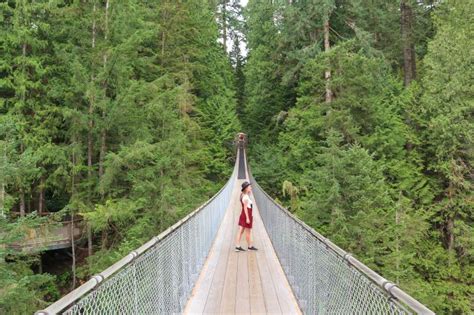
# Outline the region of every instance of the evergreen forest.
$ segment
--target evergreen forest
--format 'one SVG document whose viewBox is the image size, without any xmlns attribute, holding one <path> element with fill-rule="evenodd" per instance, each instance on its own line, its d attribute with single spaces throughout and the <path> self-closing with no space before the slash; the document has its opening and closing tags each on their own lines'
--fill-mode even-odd
<svg viewBox="0 0 474 315">
<path fill-rule="evenodd" d="M 152 0 L 5 0 L 0 2 L 0 314 L 30 314 L 57 300 L 179 220 L 214 195 L 229 178 L 235 160 L 234 137 L 240 130 L 249 136 L 248 158 L 254 177 L 267 192 L 299 218 L 438 314 L 474 314 L 474 143 L 474 1 L 464 0 Z M 18 250 L 18 245 L 43 226 L 58 226 L 80 220 L 85 232 L 66 249 Z"/>
</svg>

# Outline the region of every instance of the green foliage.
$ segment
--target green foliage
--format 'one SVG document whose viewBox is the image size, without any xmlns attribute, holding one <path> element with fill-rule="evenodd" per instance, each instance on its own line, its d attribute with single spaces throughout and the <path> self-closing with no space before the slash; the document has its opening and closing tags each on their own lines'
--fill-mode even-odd
<svg viewBox="0 0 474 315">
<path fill-rule="evenodd" d="M 308 223 L 345 249 L 351 251 L 372 268 L 398 284 L 406 291 L 436 312 L 450 314 L 466 314 L 472 312 L 472 239 L 473 232 L 472 177 L 472 70 L 472 3 L 449 1 L 441 4 L 425 1 L 410 2 L 414 16 L 413 34 L 421 79 L 404 88 L 398 72 L 402 62 L 399 2 L 373 1 L 363 4 L 359 1 L 332 2 L 278 1 L 272 5 L 250 0 L 247 24 L 250 51 L 245 71 L 247 111 L 260 122 L 246 127 L 250 132 L 250 159 L 254 175 L 262 186 Z M 331 50 L 323 52 L 322 22 L 329 13 Z M 270 22 L 266 27 L 267 32 L 262 31 L 262 19 L 256 27 L 252 18 L 263 16 Z M 325 100 L 326 87 L 335 94 L 331 103 Z M 331 70 L 331 80 L 325 79 L 324 72 Z"/>
<path fill-rule="evenodd" d="M 28 229 L 38 227 L 40 223 L 44 223 L 45 220 L 37 217 L 36 215 L 32 214 L 19 219 L 14 222 L 9 222 L 5 217 L 0 217 L 0 313 L 5 314 L 21 314 L 30 313 L 46 305 L 46 300 L 51 298 L 55 299 L 59 297 L 59 293 L 56 286 L 54 276 L 47 274 L 35 274 L 30 267 L 38 262 L 38 256 L 19 252 L 13 248 L 7 246 L 13 242 L 21 243 Z"/>
<path fill-rule="evenodd" d="M 249 55 L 244 72 L 246 79 L 245 84 L 246 102 L 243 115 L 244 129 L 253 139 L 265 139 L 259 135 L 269 132 L 271 126 L 272 118 L 275 114 L 284 109 L 284 103 L 282 91 L 279 85 L 278 63 L 274 61 L 279 57 L 275 54 L 275 49 L 278 42 L 278 33 L 273 21 L 274 6 L 270 2 L 264 1 L 257 1 L 249 3 L 246 9 L 247 23 L 247 41 L 249 50 Z"/>
<path fill-rule="evenodd" d="M 60 296 L 57 289 L 76 277 L 84 279 L 110 265 L 206 200 L 229 175 L 233 136 L 242 127 L 249 135 L 252 172 L 262 186 L 304 220 L 438 313 L 461 314 L 472 312 L 473 242 L 472 166 L 473 162 L 472 123 L 473 1 L 409 1 L 414 15 L 413 36 L 420 79 L 404 88 L 399 75 L 403 60 L 399 1 L 250 1 L 242 14 L 238 1 L 127 1 L 45 1 L 7 1 L 0 6 L 0 313 L 30 313 Z M 35 214 L 38 210 L 83 216 L 91 227 L 94 254 L 78 264 L 80 269 L 57 276 L 32 272 L 39 256 L 16 253 L 4 245 L 21 240 L 28 229 L 46 222 Z M 324 49 L 324 20 L 329 20 L 329 50 Z M 229 57 L 222 47 L 224 33 L 233 47 Z M 248 57 L 242 57 L 240 42 L 247 42 Z M 331 103 L 325 100 L 326 87 L 335 95 Z M 331 79 L 325 79 L 324 72 L 331 70 Z M 13 212 L 20 212 L 21 218 L 13 219 Z"/>
<path fill-rule="evenodd" d="M 101 1 L 10 1 L 0 4 L 0 196 L 1 215 L 7 215 L 5 226 L 20 224 L 9 216 L 11 212 L 34 213 L 38 210 L 83 216 L 91 228 L 94 254 L 84 261 L 78 256 L 78 277 L 85 279 L 107 267 L 150 238 L 166 228 L 210 197 L 231 172 L 232 140 L 240 125 L 237 119 L 233 72 L 230 60 L 218 42 L 220 31 L 215 15 L 216 3 L 193 0 L 184 2 L 163 0 L 154 3 Z M 0 313 L 21 313 L 30 312 L 57 298 L 56 286 L 65 287 L 67 280 L 74 280 L 75 270 L 60 276 L 58 280 L 47 274 L 33 274 L 37 260 L 22 256 L 1 261 L 0 288 L 0 304 L 9 299 L 5 309 L 0 308 Z M 86 240 L 78 240 L 83 247 Z M 21 285 L 11 286 L 17 280 Z M 14 274 L 15 267 L 22 271 Z"/>
<path fill-rule="evenodd" d="M 474 275 L 473 237 L 474 233 L 473 225 L 474 209 L 472 199 L 472 189 L 473 142 L 472 133 L 474 127 L 472 118 L 473 98 L 472 73 L 471 69 L 474 61 L 471 51 L 471 44 L 474 40 L 474 30 L 472 26 L 474 9 L 474 5 L 469 2 L 448 1 L 436 18 L 437 32 L 433 40 L 428 44 L 428 52 L 424 61 L 424 76 L 421 83 L 424 91 L 421 97 L 419 114 L 421 118 L 420 128 L 425 147 L 423 152 L 430 178 L 435 182 L 433 202 L 430 206 L 431 214 L 430 221 L 432 225 L 441 231 L 440 235 L 434 232 L 434 236 L 441 239 L 447 252 L 444 256 L 444 273 L 436 272 L 437 280 L 443 282 L 449 289 L 442 287 L 440 292 L 457 301 L 454 305 L 445 301 L 440 301 L 437 308 L 448 313 L 468 313 L 472 306 L 469 296 L 473 294 L 471 283 Z"/>
</svg>

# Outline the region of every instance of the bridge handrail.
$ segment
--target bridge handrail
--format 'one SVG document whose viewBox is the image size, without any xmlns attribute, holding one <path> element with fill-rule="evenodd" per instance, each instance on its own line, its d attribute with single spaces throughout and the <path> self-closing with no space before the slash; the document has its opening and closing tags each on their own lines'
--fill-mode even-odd
<svg viewBox="0 0 474 315">
<path fill-rule="evenodd" d="M 219 196 L 226 190 L 231 190 L 234 185 L 237 172 L 238 163 L 235 163 L 233 172 L 226 184 L 214 195 L 208 200 L 196 209 L 174 224 L 158 235 L 154 237 L 143 245 L 132 251 L 127 255 L 100 273 L 91 277 L 88 281 L 83 284 L 43 310 L 37 311 L 34 315 L 53 314 L 57 314 L 64 311 L 82 298 L 87 294 L 93 293 L 94 290 L 99 288 L 102 283 L 111 278 L 126 267 L 170 236 L 181 227 L 213 202 Z M 68 310 L 68 314 L 75 314 L 78 312 Z M 226 191 L 230 195 L 230 191 Z M 211 244 L 209 244 L 208 252 Z"/>
<path fill-rule="evenodd" d="M 310 234 L 317 239 L 338 256 L 348 263 L 349 266 L 353 267 L 363 274 L 369 280 L 374 283 L 387 294 L 390 299 L 397 303 L 400 302 L 407 306 L 412 310 L 419 314 L 435 314 L 434 312 L 402 290 L 395 284 L 389 281 L 377 273 L 361 262 L 349 253 L 345 251 L 325 237 L 316 231 L 281 205 L 268 195 L 266 191 L 262 189 L 258 183 L 254 178 L 250 170 L 250 166 L 248 166 L 248 170 L 251 181 L 254 187 L 254 193 L 257 192 L 255 195 L 261 192 L 266 198 L 270 202 Z M 269 231 L 263 213 L 262 215 L 262 219 L 273 242 L 271 231 Z M 254 196 L 260 209 L 262 200 L 257 200 L 258 196 Z M 276 248 L 275 248 L 278 256 L 281 257 Z M 304 309 L 304 305 L 300 305 L 303 309 Z M 287 276 L 292 276 L 287 274 Z"/>
</svg>

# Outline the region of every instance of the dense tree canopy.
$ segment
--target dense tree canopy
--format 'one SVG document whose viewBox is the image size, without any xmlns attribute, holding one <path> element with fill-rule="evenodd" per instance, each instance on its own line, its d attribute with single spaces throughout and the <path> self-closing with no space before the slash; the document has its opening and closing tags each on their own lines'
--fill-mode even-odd
<svg viewBox="0 0 474 315">
<path fill-rule="evenodd" d="M 12 0 L 0 3 L 0 314 L 30 313 L 54 301 L 94 273 L 99 272 L 175 222 L 217 191 L 232 170 L 232 140 L 237 130 L 247 132 L 250 141 L 249 158 L 255 178 L 275 198 L 310 225 L 439 314 L 471 314 L 474 267 L 474 206 L 472 201 L 473 127 L 474 5 L 472 1 L 438 0 L 361 1 L 357 0 L 250 0 L 244 9 L 237 0 L 80 1 Z M 71 247 L 72 263 L 57 273 L 41 272 L 41 253 L 18 252 L 5 245 L 22 240 L 31 229 L 73 220 L 77 217 L 84 218 L 87 233 Z"/>
<path fill-rule="evenodd" d="M 52 212 L 58 215 L 47 220 L 63 220 L 80 214 L 87 220 L 89 228 L 89 258 L 78 262 L 77 274 L 73 260 L 73 272 L 62 275 L 35 274 L 32 268 L 38 263 L 39 255 L 19 255 L 0 246 L 0 313 L 29 313 L 57 298 L 62 284 L 88 278 L 91 274 L 102 270 L 170 225 L 209 197 L 224 181 L 231 171 L 232 139 L 240 127 L 237 119 L 233 72 L 230 61 L 218 41 L 219 31 L 215 18 L 216 4 L 212 2 L 193 1 L 179 2 L 166 0 L 150 3 L 138 2 L 93 1 L 10 1 L 0 4 L 0 87 L 1 193 L 0 244 L 9 243 L 14 230 L 18 238 L 26 228 L 44 221 L 38 214 Z M 14 219 L 16 212 L 22 219 Z"/>
<path fill-rule="evenodd" d="M 372 268 L 386 277 L 394 280 L 405 290 L 437 312 L 449 314 L 466 314 L 472 312 L 473 255 L 472 152 L 472 119 L 473 97 L 472 82 L 473 4 L 468 1 L 369 1 L 295 1 L 250 1 L 246 11 L 249 53 L 246 65 L 246 121 L 259 122 L 243 126 L 254 138 L 249 151 L 255 177 L 264 187 L 306 222 L 347 250 L 354 253 Z M 328 18 L 329 32 L 325 32 L 324 20 Z M 330 99 L 326 97 L 329 88 L 332 95 Z"/>
</svg>

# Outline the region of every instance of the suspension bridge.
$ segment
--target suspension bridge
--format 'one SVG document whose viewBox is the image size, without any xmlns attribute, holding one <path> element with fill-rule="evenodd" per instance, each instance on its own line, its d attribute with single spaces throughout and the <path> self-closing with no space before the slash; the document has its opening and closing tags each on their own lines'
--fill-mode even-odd
<svg viewBox="0 0 474 315">
<path fill-rule="evenodd" d="M 220 314 L 434 314 L 431 310 L 407 294 L 394 283 L 382 277 L 297 218 L 267 195 L 254 179 L 247 164 L 246 153 L 246 137 L 240 133 L 236 141 L 236 161 L 232 175 L 222 189 L 203 205 L 148 242 L 45 309 L 34 314 Z M 233 252 L 240 206 L 239 197 L 241 183 L 245 180 L 252 182 L 255 203 L 253 236 L 255 245 L 259 250 L 255 252 Z"/>
</svg>

